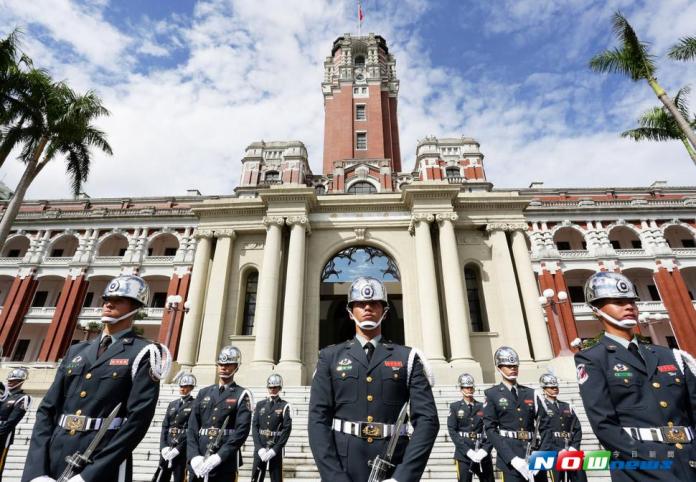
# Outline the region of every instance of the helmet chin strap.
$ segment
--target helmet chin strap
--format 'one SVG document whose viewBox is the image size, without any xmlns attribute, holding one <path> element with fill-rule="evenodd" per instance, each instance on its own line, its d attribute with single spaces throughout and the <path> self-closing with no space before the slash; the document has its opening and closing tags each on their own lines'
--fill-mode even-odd
<svg viewBox="0 0 696 482">
<path fill-rule="evenodd" d="M 373 330 L 380 326 L 386 315 L 389 310 L 389 306 L 386 306 L 380 319 L 376 321 L 358 321 L 354 316 L 352 312 L 349 307 L 346 307 L 350 318 L 356 324 L 363 330 L 369 330 L 367 331 Z"/>
<path fill-rule="evenodd" d="M 590 305 L 591 310 L 597 315 L 603 318 L 612 324 L 620 328 L 631 328 L 636 326 L 637 322 L 635 319 L 618 320 L 612 317 L 606 313 L 594 306 Z"/>
<path fill-rule="evenodd" d="M 498 367 L 496 367 L 496 369 L 505 380 L 512 382 L 512 381 L 516 381 L 518 377 L 517 375 L 507 375 Z"/>
<path fill-rule="evenodd" d="M 101 318 L 101 322 L 103 323 L 112 324 L 116 323 L 133 315 L 137 313 L 141 308 L 141 307 L 136 308 L 136 309 L 129 312 L 125 314 L 120 317 L 116 318 L 106 316 L 102 316 Z"/>
</svg>

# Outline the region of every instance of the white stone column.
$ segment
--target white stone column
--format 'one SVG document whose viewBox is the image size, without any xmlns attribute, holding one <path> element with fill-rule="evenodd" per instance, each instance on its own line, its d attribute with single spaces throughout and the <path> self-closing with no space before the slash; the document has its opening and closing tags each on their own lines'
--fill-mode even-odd
<svg viewBox="0 0 696 482">
<path fill-rule="evenodd" d="M 448 322 L 448 327 L 451 352 L 451 361 L 472 359 L 470 336 L 470 314 L 468 302 L 464 295 L 465 291 L 463 280 L 463 271 L 460 264 L 453 222 L 458 218 L 457 213 L 441 213 L 436 215 L 439 227 L 440 252 L 445 302 Z"/>
<path fill-rule="evenodd" d="M 231 262 L 232 243 L 236 233 L 232 230 L 215 230 L 217 241 L 208 283 L 208 287 L 203 316 L 200 338 L 200 348 L 198 354 L 197 364 L 210 366 L 216 364 L 218 352 L 221 347 L 221 339 L 224 326 Z"/>
<path fill-rule="evenodd" d="M 531 362 L 529 346 L 524 328 L 524 321 L 521 302 L 519 294 L 512 261 L 505 232 L 509 228 L 509 224 L 488 224 L 486 228 L 488 232 L 492 250 L 492 258 L 497 284 L 499 298 L 498 303 L 501 318 L 499 326 L 504 343 L 512 347 L 517 351 L 521 361 Z"/>
<path fill-rule="evenodd" d="M 190 368 L 194 365 L 197 355 L 202 316 L 210 261 L 212 231 L 200 231 L 195 235 L 198 240 L 188 297 L 190 304 L 190 311 L 184 316 L 181 339 L 179 345 L 178 357 L 177 362 L 184 367 Z"/>
<path fill-rule="evenodd" d="M 291 228 L 288 254 L 287 271 L 283 313 L 281 351 L 281 359 L 277 370 L 284 375 L 287 383 L 299 385 L 302 381 L 302 373 L 301 350 L 303 310 L 306 245 L 306 236 L 310 229 L 308 218 L 304 216 L 289 217 L 286 222 Z"/>
<path fill-rule="evenodd" d="M 528 324 L 530 337 L 535 359 L 538 362 L 553 359 L 553 354 L 548 332 L 539 300 L 540 295 L 532 267 L 531 259 L 527 248 L 524 231 L 527 226 L 523 224 L 519 226 L 512 226 L 516 228 L 512 233 L 512 252 L 521 292 L 525 312 Z"/>
<path fill-rule="evenodd" d="M 423 338 L 423 350 L 430 361 L 444 363 L 445 361 L 443 346 L 441 319 L 438 301 L 438 293 L 433 250 L 430 229 L 430 224 L 434 219 L 433 214 L 415 214 L 412 218 L 412 226 L 415 230 L 416 255 L 421 323 Z"/>
<path fill-rule="evenodd" d="M 263 221 L 267 228 L 266 238 L 259 282 L 254 325 L 255 342 L 253 362 L 258 366 L 272 366 L 274 362 L 274 355 L 277 315 L 278 295 L 280 276 L 282 229 L 285 221 L 283 217 L 273 216 L 267 216 Z"/>
</svg>

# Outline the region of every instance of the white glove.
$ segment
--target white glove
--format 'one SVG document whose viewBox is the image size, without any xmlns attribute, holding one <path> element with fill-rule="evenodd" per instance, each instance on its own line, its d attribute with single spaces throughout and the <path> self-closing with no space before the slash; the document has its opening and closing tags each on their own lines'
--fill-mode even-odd
<svg viewBox="0 0 696 482">
<path fill-rule="evenodd" d="M 265 453 L 269 450 L 265 448 L 260 448 L 257 453 L 262 461 L 265 461 L 265 457 L 264 459 Z"/>
<path fill-rule="evenodd" d="M 202 477 L 201 473 L 200 472 L 201 469 L 204 464 L 204 457 L 202 456 L 196 456 L 191 459 L 190 464 L 192 469 L 198 478 Z"/>
<path fill-rule="evenodd" d="M 75 475 L 68 480 L 68 482 L 85 482 L 83 478 L 82 478 L 80 474 L 76 474 L 78 475 Z"/>
<path fill-rule="evenodd" d="M 533 476 L 528 467 L 527 462 L 523 459 L 519 457 L 515 457 L 511 460 L 511 464 L 525 479 L 533 481 Z"/>
<path fill-rule="evenodd" d="M 396 479 L 392 478 L 388 479 L 387 479 L 382 482 L 399 482 Z"/>
<path fill-rule="evenodd" d="M 488 452 L 484 449 L 480 448 L 476 453 L 477 453 L 477 458 L 478 458 L 477 462 L 479 462 L 485 458 L 488 454 Z"/>
<path fill-rule="evenodd" d="M 221 459 L 218 454 L 214 454 L 207 458 L 203 466 L 200 471 L 201 473 L 200 477 L 204 477 L 212 471 L 216 467 L 221 463 Z"/>
<path fill-rule="evenodd" d="M 469 449 L 466 453 L 467 457 L 469 457 L 472 461 L 477 462 L 479 462 L 475 459 L 477 458 L 476 452 L 472 449 Z"/>
<path fill-rule="evenodd" d="M 275 450 L 274 449 L 270 449 L 266 451 L 264 461 L 267 461 L 273 458 L 276 454 Z"/>
<path fill-rule="evenodd" d="M 48 476 L 42 475 L 31 480 L 30 482 L 56 482 L 56 480 Z"/>
<path fill-rule="evenodd" d="M 569 446 L 567 450 L 570 451 L 577 451 L 577 449 L 571 446 Z"/>
<path fill-rule="evenodd" d="M 172 460 L 180 454 L 179 450 L 175 448 L 171 448 L 168 452 L 164 457 L 165 460 L 168 461 Z"/>
<path fill-rule="evenodd" d="M 169 454 L 170 449 L 169 447 L 165 447 L 161 449 L 161 455 L 164 460 L 168 460 L 167 457 L 168 452 Z"/>
</svg>

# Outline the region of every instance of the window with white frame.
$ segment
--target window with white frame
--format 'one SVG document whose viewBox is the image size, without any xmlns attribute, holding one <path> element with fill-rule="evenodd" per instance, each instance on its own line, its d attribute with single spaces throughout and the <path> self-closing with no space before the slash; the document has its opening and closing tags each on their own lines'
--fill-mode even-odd
<svg viewBox="0 0 696 482">
<path fill-rule="evenodd" d="M 367 133 L 365 132 L 357 132 L 356 135 L 356 149 L 359 150 L 366 150 L 367 148 Z"/>
<path fill-rule="evenodd" d="M 364 104 L 356 104 L 355 109 L 355 120 L 361 121 L 366 120 L 366 105 Z"/>
</svg>

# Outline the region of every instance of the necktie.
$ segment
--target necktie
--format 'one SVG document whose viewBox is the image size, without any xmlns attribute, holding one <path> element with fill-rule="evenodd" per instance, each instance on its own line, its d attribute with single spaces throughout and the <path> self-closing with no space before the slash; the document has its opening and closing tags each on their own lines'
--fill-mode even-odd
<svg viewBox="0 0 696 482">
<path fill-rule="evenodd" d="M 107 335 L 101 341 L 99 346 L 98 351 L 97 357 L 100 357 L 108 348 L 112 343 L 113 341 L 111 336 Z"/>
<path fill-rule="evenodd" d="M 514 400 L 516 401 L 518 400 L 518 396 L 516 387 L 513 386 L 511 389 L 511 392 Z"/>
<path fill-rule="evenodd" d="M 368 362 L 372 360 L 371 359 L 375 349 L 375 346 L 370 342 L 369 342 L 364 346 Z"/>
<path fill-rule="evenodd" d="M 220 385 L 219 388 L 219 393 L 222 394 L 225 389 L 225 385 Z"/>
<path fill-rule="evenodd" d="M 638 346 L 634 343 L 630 343 L 628 349 L 631 353 L 642 366 L 644 366 L 644 361 L 639 351 L 639 350 Z"/>
<path fill-rule="evenodd" d="M 469 403 L 468 402 L 467 406 L 468 404 L 469 416 L 471 416 L 473 412 L 473 404 Z"/>
</svg>

